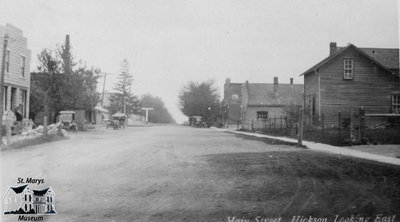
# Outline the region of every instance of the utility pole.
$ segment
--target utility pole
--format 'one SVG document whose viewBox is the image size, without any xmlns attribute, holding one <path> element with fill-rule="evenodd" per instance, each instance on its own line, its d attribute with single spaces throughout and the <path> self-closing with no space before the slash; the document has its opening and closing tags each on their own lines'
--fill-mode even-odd
<svg viewBox="0 0 400 222">
<path fill-rule="evenodd" d="M 2 128 L 3 123 L 2 118 L 3 120 L 3 114 L 4 106 L 3 108 L 4 100 L 4 82 L 5 70 L 6 52 L 7 54 L 8 38 L 9 38 L 8 34 L 5 34 L 4 37 L 3 49 L 2 60 L 1 70 L 0 83 L 0 147 L 2 144 L 2 140 L 3 126 Z"/>
<path fill-rule="evenodd" d="M 299 120 L 299 124 L 298 139 L 298 146 L 301 146 L 299 147 L 303 146 L 302 142 L 303 138 L 303 116 L 304 118 L 303 114 L 304 112 L 303 108 L 300 109 Z"/>
<path fill-rule="evenodd" d="M 107 73 L 104 73 L 104 76 L 103 89 L 101 103 L 102 108 L 103 106 L 104 101 L 105 87 Z"/>
<path fill-rule="evenodd" d="M 123 109 L 125 116 L 126 114 L 126 106 L 125 95 L 123 95 L 123 107 L 124 111 Z"/>
</svg>

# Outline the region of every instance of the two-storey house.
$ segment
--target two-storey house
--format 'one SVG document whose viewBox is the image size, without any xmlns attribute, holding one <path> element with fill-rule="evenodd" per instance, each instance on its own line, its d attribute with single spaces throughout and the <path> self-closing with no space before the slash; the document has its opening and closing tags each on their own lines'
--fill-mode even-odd
<svg viewBox="0 0 400 222">
<path fill-rule="evenodd" d="M 8 111 L 14 111 L 19 105 L 22 109 L 23 118 L 29 118 L 29 105 L 30 83 L 30 70 L 31 52 L 27 47 L 27 38 L 23 36 L 23 31 L 7 23 L 5 26 L 0 25 L 0 38 L 1 42 L 0 47 L 0 61 L 2 61 L 3 53 L 3 43 L 5 34 L 9 35 L 8 43 L 5 55 L 4 93 L 4 97 L 3 101 L 4 113 Z M 2 64 L 0 62 L 0 69 Z"/>
<path fill-rule="evenodd" d="M 330 43 L 330 55 L 303 73 L 304 79 L 304 90 L 306 107 L 309 105 L 308 114 L 319 117 L 323 114 L 325 123 L 333 126 L 338 124 L 338 113 L 340 112 L 345 115 L 358 112 L 359 107 L 364 107 L 366 113 L 386 114 L 395 113 L 400 113 L 400 93 L 399 70 L 399 49 L 391 48 L 360 48 L 352 44 L 350 44 L 345 47 L 337 47 L 336 43 Z"/>
</svg>

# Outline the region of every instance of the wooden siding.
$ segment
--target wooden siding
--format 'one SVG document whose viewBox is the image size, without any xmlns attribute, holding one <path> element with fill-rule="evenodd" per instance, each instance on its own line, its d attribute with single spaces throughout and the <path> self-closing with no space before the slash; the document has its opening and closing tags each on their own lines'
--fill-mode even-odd
<svg viewBox="0 0 400 222">
<path fill-rule="evenodd" d="M 4 106 L 5 110 L 9 110 L 17 105 L 22 104 L 24 108 L 23 112 L 25 118 L 28 118 L 29 110 L 30 81 L 30 71 L 31 51 L 27 47 L 27 39 L 23 36 L 23 32 L 19 29 L 9 24 L 4 25 L 6 26 L 0 26 L 0 36 L 3 37 L 6 32 L 9 36 L 9 40 L 7 49 L 10 53 L 9 60 L 9 71 L 5 70 L 4 85 L 7 86 L 7 107 Z M 25 57 L 24 77 L 21 72 L 22 61 L 21 56 Z M 11 87 L 16 89 L 12 104 L 11 103 Z M 0 62 L 2 58 L 3 45 L 3 41 L 1 41 L 0 48 Z M 22 95 L 23 91 L 26 91 L 26 102 L 23 101 L 23 97 Z"/>
<path fill-rule="evenodd" d="M 318 74 L 314 73 L 311 73 L 304 76 L 305 86 L 304 91 L 305 89 L 305 93 L 306 99 L 307 100 L 311 99 L 311 96 L 315 95 L 315 106 L 316 110 L 315 110 L 318 115 L 319 111 L 319 98 L 318 81 Z M 307 102 L 305 103 L 311 103 L 309 102 L 305 101 Z"/>
<path fill-rule="evenodd" d="M 345 115 L 349 115 L 352 110 L 357 113 L 360 106 L 364 106 L 366 113 L 391 113 L 391 92 L 400 90 L 399 78 L 384 70 L 379 67 L 360 53 L 353 49 L 349 49 L 326 65 L 322 67 L 319 71 L 321 78 L 321 111 L 325 116 L 325 122 L 331 125 L 337 125 L 338 119 L 337 115 L 339 111 Z M 343 80 L 343 59 L 350 58 L 354 60 L 354 80 Z"/>
<path fill-rule="evenodd" d="M 27 48 L 27 39 L 22 35 L 22 31 L 8 24 L 5 26 L 0 26 L 0 35 L 3 37 L 5 33 L 9 33 L 9 43 L 7 49 L 10 53 L 9 72 L 5 71 L 5 84 L 8 84 L 18 86 L 27 90 L 30 86 L 30 70 L 31 52 Z M 25 66 L 24 78 L 21 74 L 21 56 L 25 57 Z M 3 42 L 1 42 L 0 47 L 1 52 L 3 51 Z M 2 59 L 2 52 L 0 54 L 0 59 Z"/>
</svg>

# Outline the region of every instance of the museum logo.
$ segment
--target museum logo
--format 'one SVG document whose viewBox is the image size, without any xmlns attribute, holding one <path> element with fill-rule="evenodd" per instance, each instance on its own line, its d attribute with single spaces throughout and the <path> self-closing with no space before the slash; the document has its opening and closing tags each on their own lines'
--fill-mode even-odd
<svg viewBox="0 0 400 222">
<path fill-rule="evenodd" d="M 56 215 L 55 204 L 55 194 L 51 187 L 45 189 L 39 190 L 34 190 L 29 188 L 27 184 L 21 186 L 15 187 L 9 187 L 9 188 L 3 197 L 3 215 L 27 214 L 34 215 Z"/>
</svg>

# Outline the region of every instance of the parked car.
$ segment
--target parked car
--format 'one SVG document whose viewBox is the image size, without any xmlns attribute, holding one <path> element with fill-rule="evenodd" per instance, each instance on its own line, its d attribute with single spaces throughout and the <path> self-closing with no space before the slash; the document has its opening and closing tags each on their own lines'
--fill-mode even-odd
<svg viewBox="0 0 400 222">
<path fill-rule="evenodd" d="M 62 125 L 62 128 L 66 130 L 73 131 L 77 131 L 78 129 L 77 125 L 75 121 L 75 111 L 60 111 L 59 116 L 58 118 Z"/>
<path fill-rule="evenodd" d="M 112 114 L 112 119 L 107 122 L 106 123 L 106 127 L 108 128 L 110 127 L 114 129 L 121 129 L 121 128 L 125 129 L 127 125 L 127 116 L 125 114 L 121 113 L 117 113 L 113 115 Z"/>
</svg>

